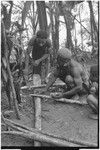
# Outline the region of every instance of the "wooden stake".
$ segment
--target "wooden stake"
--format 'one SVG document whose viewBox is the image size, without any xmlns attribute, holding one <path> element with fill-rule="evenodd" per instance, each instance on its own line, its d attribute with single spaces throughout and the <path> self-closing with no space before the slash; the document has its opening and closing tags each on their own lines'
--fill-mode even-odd
<svg viewBox="0 0 100 150">
<path fill-rule="evenodd" d="M 41 130 L 41 99 L 37 97 L 36 99 L 35 97 L 35 127 L 36 129 Z M 34 142 L 34 146 L 41 146 L 40 142 Z"/>
<path fill-rule="evenodd" d="M 35 102 L 34 102 L 35 106 L 34 109 L 36 109 L 34 111 L 35 112 L 35 115 L 34 115 L 35 119 L 34 119 L 34 126 L 36 129 L 41 130 L 41 98 L 38 97 L 33 98 Z M 34 142 L 34 146 L 41 146 L 41 143 L 36 141 Z M 37 86 L 40 86 L 42 84 L 40 83 L 41 81 L 40 82 L 37 82 L 37 83 L 35 82 L 34 83 L 39 84 Z M 42 80 L 39 78 L 39 80 Z M 40 77 L 40 76 L 39 76 Z M 34 80 L 34 79 L 33 79 Z M 35 92 L 35 91 L 34 91 Z"/>
</svg>

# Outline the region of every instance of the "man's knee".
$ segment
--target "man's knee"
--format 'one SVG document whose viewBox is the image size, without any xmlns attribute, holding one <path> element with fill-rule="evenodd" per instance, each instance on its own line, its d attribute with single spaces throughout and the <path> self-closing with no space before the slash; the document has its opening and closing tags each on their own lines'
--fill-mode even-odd
<svg viewBox="0 0 100 150">
<path fill-rule="evenodd" d="M 67 75 L 65 79 L 65 82 L 68 83 L 73 83 L 74 82 L 72 76 L 68 75 Z"/>
<path fill-rule="evenodd" d="M 90 104 L 95 104 L 93 105 L 98 106 L 98 101 L 96 97 L 94 95 L 90 94 L 91 95 L 88 95 L 87 99 L 87 103 Z"/>
</svg>

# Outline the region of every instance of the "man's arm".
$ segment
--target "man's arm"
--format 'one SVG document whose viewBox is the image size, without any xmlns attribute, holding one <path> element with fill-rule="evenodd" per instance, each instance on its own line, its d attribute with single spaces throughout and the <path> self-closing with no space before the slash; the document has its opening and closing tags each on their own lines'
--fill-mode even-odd
<svg viewBox="0 0 100 150">
<path fill-rule="evenodd" d="M 43 57 L 39 58 L 41 59 L 35 60 L 35 61 L 39 63 L 48 58 L 49 56 L 49 54 L 44 54 Z"/>
<path fill-rule="evenodd" d="M 56 80 L 57 78 L 58 77 L 54 75 L 54 74 L 53 72 L 50 76 L 49 80 L 45 88 L 46 90 L 46 92 L 49 88 L 50 87 L 51 87 Z"/>
<path fill-rule="evenodd" d="M 49 80 L 46 86 L 43 90 L 40 91 L 40 93 L 46 92 L 49 88 L 50 87 L 51 87 L 56 80 L 58 76 L 58 72 L 59 73 L 56 67 L 50 75 Z"/>
<path fill-rule="evenodd" d="M 35 35 L 34 37 L 32 37 L 28 43 L 28 47 L 26 53 L 25 68 L 25 70 L 29 71 L 28 70 L 29 60 L 29 56 L 33 48 L 34 43 L 35 39 Z"/>
<path fill-rule="evenodd" d="M 50 56 L 51 46 L 51 41 L 48 39 L 47 38 L 46 45 L 45 54 L 39 59 L 35 61 L 39 63 L 46 59 Z"/>
<path fill-rule="evenodd" d="M 82 81 L 81 76 L 78 70 L 75 70 L 74 73 L 74 77 L 75 87 L 70 90 L 70 91 L 63 93 L 63 97 L 65 97 L 73 95 L 73 94 L 77 94 L 77 91 L 78 93 L 81 89 L 82 91 Z"/>
</svg>

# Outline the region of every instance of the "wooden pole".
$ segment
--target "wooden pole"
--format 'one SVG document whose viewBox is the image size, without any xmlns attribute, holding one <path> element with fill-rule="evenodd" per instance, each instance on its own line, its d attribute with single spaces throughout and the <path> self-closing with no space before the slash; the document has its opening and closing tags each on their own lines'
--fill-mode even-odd
<svg viewBox="0 0 100 150">
<path fill-rule="evenodd" d="M 33 97 L 34 100 L 35 107 L 34 107 L 34 126 L 36 129 L 41 130 L 41 98 L 40 97 Z M 39 75 L 37 76 L 38 78 L 36 79 L 37 80 L 37 82 L 36 81 L 34 81 L 36 77 L 36 75 L 35 78 L 33 78 L 33 84 L 39 86 L 41 85 L 41 79 Z M 34 142 L 34 146 L 41 146 L 41 143 L 36 141 Z M 35 90 L 34 90 L 34 93 L 35 93 Z M 40 81 L 39 83 L 38 80 Z M 34 77 L 34 75 L 33 76 Z M 39 79 L 37 80 L 37 79 Z"/>
<path fill-rule="evenodd" d="M 60 139 L 66 141 L 67 143 L 65 144 L 69 144 L 66 146 L 70 146 L 71 143 L 72 145 L 73 146 L 77 145 L 82 147 L 83 146 L 94 147 L 98 146 L 96 144 L 82 141 L 73 139 L 70 139 L 66 137 L 67 138 L 59 137 L 59 136 L 48 133 L 43 132 L 45 131 L 40 131 L 36 129 L 32 128 L 26 126 L 15 122 L 11 120 L 5 118 L 5 122 L 7 125 L 15 130 L 27 133 L 32 132 L 30 133 L 38 134 L 38 137 L 40 135 L 44 135 L 50 138 L 52 138 L 52 137 L 56 139 Z M 46 141 L 45 141 L 45 142 L 49 143 Z M 73 145 L 74 144 L 76 145 Z"/>
<path fill-rule="evenodd" d="M 26 86 L 21 87 L 21 90 L 28 89 L 30 90 L 31 89 L 43 88 L 47 85 L 45 84 L 41 84 L 43 85 L 38 85 Z M 51 86 L 64 86 L 66 84 L 64 83 L 55 83 Z"/>
<path fill-rule="evenodd" d="M 52 99 L 56 101 L 61 102 L 72 104 L 84 105 L 88 105 L 87 102 L 83 102 L 76 100 L 63 98 L 58 99 L 52 98 L 52 97 L 48 95 L 34 94 L 30 94 L 27 96 L 37 97 L 49 99 Z M 20 95 L 24 97 L 25 96 L 27 95 Z"/>
<path fill-rule="evenodd" d="M 36 140 L 42 142 L 43 144 L 43 142 L 51 144 L 56 146 L 60 146 L 73 147 L 71 146 L 75 147 L 77 146 L 77 147 L 80 145 L 69 143 L 69 145 L 66 141 L 59 139 L 55 138 L 51 138 L 47 136 L 43 135 L 42 135 L 35 133 L 30 132 L 26 133 L 15 131 L 11 131 L 7 132 L 5 131 L 6 132 L 1 132 L 1 136 L 3 136 L 3 134 L 7 136 L 8 135 L 15 135 L 27 138 L 32 140 Z"/>
<path fill-rule="evenodd" d="M 41 98 L 38 97 L 33 99 L 35 99 L 35 127 L 36 129 L 41 130 Z M 41 143 L 39 142 L 34 142 L 34 146 L 41 146 Z"/>
</svg>

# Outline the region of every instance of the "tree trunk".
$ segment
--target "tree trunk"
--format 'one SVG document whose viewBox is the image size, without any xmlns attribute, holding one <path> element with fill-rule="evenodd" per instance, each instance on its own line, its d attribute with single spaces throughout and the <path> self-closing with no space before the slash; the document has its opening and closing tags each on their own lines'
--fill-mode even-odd
<svg viewBox="0 0 100 150">
<path fill-rule="evenodd" d="M 36 2 L 37 6 L 38 16 L 40 29 L 45 30 L 46 32 L 47 28 L 47 21 L 46 12 L 45 5 L 45 1 L 38 1 Z"/>
<path fill-rule="evenodd" d="M 9 1 L 10 5 L 10 7 L 8 11 L 6 7 L 6 6 L 3 5 L 3 16 L 4 16 L 3 20 L 5 27 L 6 30 L 9 30 L 11 25 L 11 17 L 13 5 L 13 1 Z"/>
<path fill-rule="evenodd" d="M 9 80 L 11 87 L 13 96 L 14 108 L 16 115 L 17 119 L 20 119 L 20 117 L 17 103 L 16 94 L 13 82 L 13 78 L 11 74 L 9 63 L 8 56 L 8 50 L 6 38 L 5 31 L 4 23 L 2 21 L 2 35 L 3 33 L 2 37 L 4 38 L 2 38 L 4 46 L 5 55 L 6 63 L 7 75 L 8 73 Z"/>
<path fill-rule="evenodd" d="M 41 30 L 47 31 L 47 18 L 46 14 L 45 1 L 38 1 L 36 2 L 37 6 L 37 10 L 38 14 L 39 24 Z M 46 61 L 45 59 L 42 63 L 41 76 L 41 80 L 43 84 L 45 81 L 45 77 L 47 76 L 48 70 L 48 58 Z"/>
<path fill-rule="evenodd" d="M 51 30 L 52 35 L 52 39 L 53 49 L 53 59 L 52 66 L 55 66 L 56 64 L 56 60 L 57 52 L 59 48 L 59 15 L 58 6 L 58 2 L 56 2 L 53 4 L 52 2 L 48 2 L 50 3 L 51 10 L 50 8 L 50 16 L 51 24 L 51 28 L 52 32 Z M 54 9 L 52 9 L 52 5 L 56 5 L 55 6 Z M 55 10 L 55 14 L 54 12 Z"/>
<path fill-rule="evenodd" d="M 71 49 L 71 50 L 74 54 L 74 49 L 71 36 L 71 31 L 69 21 L 69 17 L 70 17 L 67 13 L 66 15 L 66 11 L 61 1 L 59 3 L 59 8 L 64 17 L 66 26 L 67 33 L 67 37 L 66 46 L 67 48 Z"/>
<path fill-rule="evenodd" d="M 93 45 L 93 49 L 92 53 L 94 50 L 94 43 L 97 42 L 98 42 L 98 30 L 95 22 L 93 9 L 92 2 L 90 1 L 88 1 L 89 6 L 90 10 L 90 16 L 91 30 L 91 40 Z M 95 42 L 94 40 L 95 38 Z"/>
<path fill-rule="evenodd" d="M 34 119 L 35 117 L 34 122 L 34 126 L 37 130 L 41 130 L 41 98 L 39 97 L 35 97 L 33 98 L 34 100 L 34 106 L 35 104 L 34 109 Z M 34 146 L 41 146 L 41 143 L 36 141 L 34 142 Z M 40 84 L 42 83 L 38 83 L 38 86 L 42 85 Z M 35 94 L 35 89 L 34 92 Z M 39 78 L 39 80 L 40 80 L 40 79 Z"/>
<path fill-rule="evenodd" d="M 80 23 L 81 33 L 81 38 L 82 50 L 83 52 L 83 37 L 82 28 L 81 23 L 82 25 L 81 21 L 81 17 L 80 8 L 79 9 L 79 17 L 80 21 L 81 25 Z"/>
</svg>

